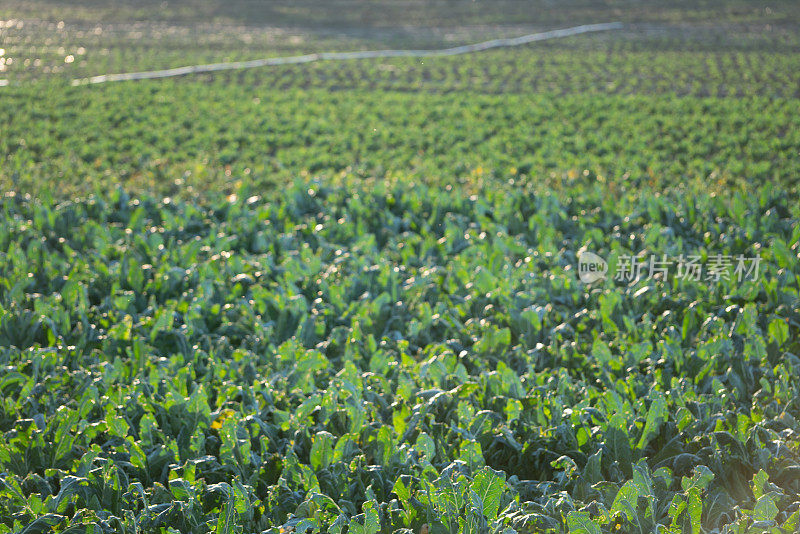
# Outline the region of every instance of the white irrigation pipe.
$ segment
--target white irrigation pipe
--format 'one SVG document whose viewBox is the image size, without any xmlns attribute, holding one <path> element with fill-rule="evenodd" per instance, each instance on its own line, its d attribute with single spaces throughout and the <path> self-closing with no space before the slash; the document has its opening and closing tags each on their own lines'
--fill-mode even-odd
<svg viewBox="0 0 800 534">
<path fill-rule="evenodd" d="M 481 51 L 493 48 L 517 46 L 532 42 L 575 35 L 585 33 L 620 29 L 624 26 L 618 22 L 613 22 L 578 26 L 526 35 L 514 38 L 496 39 L 479 43 L 443 49 L 427 50 L 389 50 L 317 53 L 299 56 L 281 57 L 244 61 L 188 66 L 170 69 L 140 72 L 100 75 L 85 79 L 74 79 L 72 85 L 95 84 L 109 82 L 161 78 L 206 72 L 294 64 L 309 63 L 315 61 L 402 57 L 420 57 L 451 56 Z"/>
</svg>

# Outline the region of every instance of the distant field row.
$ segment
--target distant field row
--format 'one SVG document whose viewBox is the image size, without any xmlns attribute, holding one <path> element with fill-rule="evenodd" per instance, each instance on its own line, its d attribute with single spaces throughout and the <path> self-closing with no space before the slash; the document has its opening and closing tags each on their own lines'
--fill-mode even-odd
<svg viewBox="0 0 800 534">
<path fill-rule="evenodd" d="M 773 24 L 796 23 L 800 14 L 800 6 L 792 0 L 773 0 L 767 4 L 750 0 L 681 0 L 666 2 L 655 0 L 566 0 L 555 2 L 551 0 L 499 0 L 491 1 L 427 0 L 274 0 L 267 2 L 260 0 L 184 0 L 180 2 L 157 0 L 77 0 L 66 3 L 55 0 L 6 0 L 0 8 L 0 17 L 31 18 L 86 23 L 132 21 L 155 21 L 181 24 L 212 23 L 282 26 L 359 28 L 436 27 L 456 27 L 486 24 L 558 24 L 571 25 L 597 21 L 599 17 L 613 16 L 625 22 L 693 22 L 741 23 L 766 21 Z"/>
<path fill-rule="evenodd" d="M 260 69 L 234 75 L 234 81 L 284 89 L 292 87 L 351 88 L 447 91 L 465 89 L 486 92 L 544 92 L 672 93 L 702 96 L 739 96 L 752 94 L 799 97 L 800 91 L 800 33 L 795 28 L 749 25 L 706 27 L 635 25 L 618 31 L 579 36 L 462 57 L 415 60 L 354 61 Z M 523 35 L 542 30 L 543 26 L 493 26 L 447 30 L 431 28 L 384 31 L 315 31 L 206 25 L 193 27 L 143 23 L 92 27 L 38 22 L 19 22 L 0 31 L 0 78 L 23 84 L 38 80 L 53 83 L 102 74 L 171 68 L 190 65 L 330 51 L 396 48 L 441 48 L 493 38 Z"/>
<path fill-rule="evenodd" d="M 791 191 L 800 175 L 800 137 L 796 99 L 740 98 L 706 99 L 672 96 L 581 95 L 485 95 L 462 93 L 341 91 L 294 89 L 277 92 L 270 87 L 222 80 L 206 83 L 186 83 L 180 80 L 151 81 L 91 87 L 56 87 L 44 93 L 10 86 L 0 101 L 0 120 L 6 127 L 0 142 L 0 186 L 35 193 L 49 191 L 57 181 L 59 195 L 77 194 L 120 184 L 138 190 L 174 194 L 230 188 L 243 181 L 271 185 L 305 174 L 331 178 L 346 173 L 370 179 L 397 176 L 432 183 L 464 183 L 475 185 L 491 180 L 535 181 L 550 185 L 579 180 L 605 180 L 619 188 L 644 185 L 672 186 L 688 181 L 723 190 L 771 181 Z"/>
</svg>

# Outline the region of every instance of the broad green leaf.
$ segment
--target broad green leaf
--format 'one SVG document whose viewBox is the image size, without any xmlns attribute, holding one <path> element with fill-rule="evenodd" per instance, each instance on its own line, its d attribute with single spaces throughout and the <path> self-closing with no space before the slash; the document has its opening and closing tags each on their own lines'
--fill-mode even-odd
<svg viewBox="0 0 800 534">
<path fill-rule="evenodd" d="M 756 521 L 771 521 L 778 515 L 779 511 L 773 499 L 770 495 L 761 495 L 756 502 L 753 512 L 753 519 Z"/>
<path fill-rule="evenodd" d="M 569 534 L 601 534 L 600 526 L 593 522 L 589 513 L 573 510 L 568 513 L 567 518 L 567 525 Z"/>
<path fill-rule="evenodd" d="M 789 516 L 786 520 L 782 526 L 783 532 L 796 532 L 800 525 L 800 510 L 797 510 Z"/>
<path fill-rule="evenodd" d="M 312 439 L 312 445 L 310 455 L 310 462 L 313 469 L 318 470 L 327 467 L 333 459 L 333 455 L 336 438 L 330 433 L 326 431 L 322 431 L 315 434 Z"/>
<path fill-rule="evenodd" d="M 637 513 L 638 499 L 639 495 L 637 485 L 632 481 L 628 481 L 620 489 L 615 498 L 610 510 L 610 514 L 624 513 L 629 521 L 635 521 L 637 518 Z"/>
<path fill-rule="evenodd" d="M 617 461 L 621 465 L 623 469 L 629 469 L 632 462 L 632 452 L 630 440 L 625 425 L 625 420 L 623 416 L 619 414 L 615 414 L 609 422 L 605 435 L 604 445 L 608 453 L 604 455 L 604 460 L 610 462 Z"/>
<path fill-rule="evenodd" d="M 426 433 L 422 432 L 418 437 L 416 441 L 415 448 L 429 461 L 433 462 L 436 452 L 436 448 L 434 440 Z"/>
<path fill-rule="evenodd" d="M 381 529 L 379 512 L 374 501 L 366 501 L 363 506 L 363 513 L 359 514 L 358 518 L 354 517 L 351 521 L 349 527 L 349 532 L 353 532 L 355 534 L 378 534 Z M 359 520 L 363 521 L 363 525 Z"/>
<path fill-rule="evenodd" d="M 688 511 L 691 522 L 692 534 L 700 534 L 702 528 L 701 523 L 702 511 L 703 509 L 700 494 L 700 489 L 694 485 L 688 491 Z"/>
<path fill-rule="evenodd" d="M 497 516 L 502 495 L 505 488 L 505 478 L 504 473 L 495 471 L 488 467 L 483 467 L 475 476 L 470 487 L 478 496 L 482 502 L 484 516 L 490 521 L 494 520 Z"/>
<path fill-rule="evenodd" d="M 52 531 L 54 527 L 55 527 L 67 519 L 67 517 L 60 515 L 50 513 L 37 518 L 20 532 L 20 534 L 44 534 Z"/>
<path fill-rule="evenodd" d="M 640 439 L 637 445 L 637 449 L 641 449 L 647 445 L 653 434 L 657 431 L 659 426 L 669 418 L 669 410 L 665 399 L 659 394 L 652 402 L 648 411 L 644 428 Z"/>
<path fill-rule="evenodd" d="M 695 467 L 693 476 L 691 478 L 687 477 L 683 477 L 681 483 L 682 488 L 685 492 L 694 487 L 702 490 L 706 489 L 708 485 L 715 477 L 714 473 L 707 467 L 703 465 L 699 465 Z"/>
<path fill-rule="evenodd" d="M 227 502 L 225 503 L 216 523 L 215 534 L 236 534 L 236 503 L 232 492 L 230 492 Z"/>
<path fill-rule="evenodd" d="M 757 500 L 761 498 L 764 494 L 764 486 L 768 479 L 768 475 L 762 468 L 753 478 L 752 488 L 754 495 Z"/>
</svg>

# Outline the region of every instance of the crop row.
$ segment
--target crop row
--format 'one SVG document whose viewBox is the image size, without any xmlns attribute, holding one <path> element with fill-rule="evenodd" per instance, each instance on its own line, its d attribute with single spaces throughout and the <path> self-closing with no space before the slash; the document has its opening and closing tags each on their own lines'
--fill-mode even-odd
<svg viewBox="0 0 800 534">
<path fill-rule="evenodd" d="M 202 192 L 212 185 L 230 187 L 236 180 L 270 185 L 306 173 L 330 177 L 346 172 L 368 177 L 403 176 L 423 181 L 477 183 L 491 179 L 554 184 L 566 180 L 608 180 L 616 189 L 646 183 L 674 186 L 683 183 L 701 183 L 713 189 L 772 181 L 791 191 L 800 173 L 797 100 L 756 98 L 718 100 L 669 97 L 567 95 L 556 99 L 546 95 L 481 95 L 381 92 L 305 90 L 276 92 L 264 87 L 236 86 L 220 82 L 208 85 L 167 80 L 75 88 L 34 94 L 24 89 L 9 88 L 0 104 L 0 117 L 6 129 L 0 140 L 0 184 L 26 191 L 53 190 L 47 185 L 59 181 L 59 195 L 90 191 L 113 182 L 173 195 L 191 186 Z"/>
</svg>

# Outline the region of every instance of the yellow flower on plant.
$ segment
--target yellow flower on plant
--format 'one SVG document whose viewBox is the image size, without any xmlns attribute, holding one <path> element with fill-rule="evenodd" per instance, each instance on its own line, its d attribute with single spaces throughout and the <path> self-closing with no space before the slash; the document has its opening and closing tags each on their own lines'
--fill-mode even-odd
<svg viewBox="0 0 800 534">
<path fill-rule="evenodd" d="M 221 429 L 224 424 L 225 420 L 235 414 L 235 411 L 231 409 L 225 409 L 220 412 L 212 423 L 211 428 L 217 430 Z"/>
</svg>

